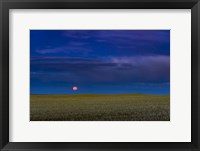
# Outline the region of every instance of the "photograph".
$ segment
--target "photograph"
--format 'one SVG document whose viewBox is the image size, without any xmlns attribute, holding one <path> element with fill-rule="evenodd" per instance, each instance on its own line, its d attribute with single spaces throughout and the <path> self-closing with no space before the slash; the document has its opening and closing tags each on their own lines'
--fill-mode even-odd
<svg viewBox="0 0 200 151">
<path fill-rule="evenodd" d="M 170 29 L 145 30 L 127 29 L 107 30 L 103 29 L 79 29 L 53 30 L 38 29 L 36 30 L 30 30 L 30 121 L 170 121 Z"/>
</svg>

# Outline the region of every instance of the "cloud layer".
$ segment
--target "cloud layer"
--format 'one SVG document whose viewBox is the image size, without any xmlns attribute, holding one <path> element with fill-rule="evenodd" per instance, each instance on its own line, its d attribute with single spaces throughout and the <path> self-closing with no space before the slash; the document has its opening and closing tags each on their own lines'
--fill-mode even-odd
<svg viewBox="0 0 200 151">
<path fill-rule="evenodd" d="M 53 57 L 33 58 L 31 61 L 31 72 L 32 70 L 31 78 L 38 78 L 41 80 L 51 80 L 49 81 L 59 80 L 67 82 L 88 83 L 123 82 L 121 83 L 128 82 L 169 82 L 169 78 L 170 66 L 169 67 L 170 58 L 167 56 L 142 56 L 138 57 L 112 57 L 93 59 L 95 58 L 75 58 Z"/>
<path fill-rule="evenodd" d="M 44 55 L 48 55 L 60 53 L 72 56 L 76 56 L 78 55 L 83 56 L 98 55 L 102 55 L 102 51 L 105 51 L 109 55 L 115 54 L 122 55 L 157 55 L 158 53 L 161 55 L 169 55 L 170 44 L 169 37 L 169 31 L 142 30 L 68 30 L 60 33 L 59 38 L 52 34 L 53 37 L 50 37 L 48 41 L 41 39 L 40 46 L 36 47 L 33 46 L 32 48 L 35 53 Z M 41 37 L 44 36 L 47 31 L 41 31 Z M 34 38 L 34 30 L 32 34 Z M 46 38 L 48 37 L 43 37 Z"/>
</svg>

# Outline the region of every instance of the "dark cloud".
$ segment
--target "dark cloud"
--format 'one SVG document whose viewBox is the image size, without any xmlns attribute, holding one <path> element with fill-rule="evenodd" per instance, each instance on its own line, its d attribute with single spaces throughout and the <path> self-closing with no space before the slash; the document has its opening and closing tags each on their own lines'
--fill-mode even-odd
<svg viewBox="0 0 200 151">
<path fill-rule="evenodd" d="M 64 35 L 69 38 L 75 41 L 79 41 L 80 40 L 85 41 L 86 44 L 90 39 L 98 45 L 108 45 L 112 46 L 116 50 L 126 51 L 130 51 L 134 54 L 144 54 L 142 55 L 149 54 L 155 54 L 159 52 L 159 53 L 164 54 L 169 54 L 170 44 L 170 34 L 169 30 L 165 30 L 161 31 L 157 30 L 85 30 L 76 30 L 72 31 L 64 31 Z"/>
<path fill-rule="evenodd" d="M 46 80 L 56 80 L 58 79 L 62 81 L 72 81 L 86 83 L 119 82 L 169 82 L 169 75 L 170 70 L 169 63 L 170 59 L 166 56 L 142 56 L 140 57 L 112 57 L 97 59 L 87 58 L 89 59 L 83 58 L 55 58 L 57 57 L 51 58 L 46 58 L 41 62 L 42 58 L 38 59 L 41 61 L 35 60 L 31 63 L 31 71 L 34 73 L 30 75 L 33 78 L 37 78 L 37 75 L 41 80 L 43 76 Z M 68 60 L 67 62 L 63 62 L 62 60 Z M 58 60 L 61 62 L 56 62 Z"/>
<path fill-rule="evenodd" d="M 113 49 L 116 51 L 113 53 L 118 53 L 122 54 L 125 52 L 131 55 L 151 55 L 156 54 L 169 55 L 170 43 L 170 34 L 169 30 L 165 30 L 161 31 L 157 30 L 67 30 L 62 33 L 63 37 L 64 36 L 62 40 L 62 44 L 56 45 L 52 46 L 49 43 L 48 47 L 43 47 L 39 49 L 35 49 L 34 51 L 39 54 L 56 54 L 60 53 L 69 54 L 81 54 L 85 56 L 89 56 L 89 53 L 96 54 L 101 54 L 101 51 L 96 48 L 100 48 L 110 51 Z"/>
</svg>

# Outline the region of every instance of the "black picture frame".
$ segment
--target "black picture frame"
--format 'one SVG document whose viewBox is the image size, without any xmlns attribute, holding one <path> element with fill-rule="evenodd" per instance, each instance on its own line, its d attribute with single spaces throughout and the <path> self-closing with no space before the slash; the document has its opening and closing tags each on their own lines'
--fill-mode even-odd
<svg viewBox="0 0 200 151">
<path fill-rule="evenodd" d="M 36 150 L 73 150 L 77 151 L 84 150 L 131 150 L 138 151 L 136 150 L 145 151 L 149 150 L 174 151 L 200 151 L 200 98 L 198 92 L 200 85 L 200 61 L 197 59 L 200 59 L 200 4 L 199 0 L 94 0 L 25 0 L 0 0 L 0 47 L 0 109 L 0 146 L 1 150 L 6 151 L 16 151 L 27 150 L 31 151 Z M 192 118 L 191 127 L 192 125 L 191 135 L 192 137 L 191 142 L 121 142 L 93 142 L 95 143 L 87 142 L 88 143 L 80 142 L 52 142 L 54 143 L 40 142 L 42 143 L 36 142 L 33 143 L 29 142 L 9 142 L 9 9 L 191 9 L 191 25 L 192 29 L 191 34 L 192 66 L 192 74 L 191 72 L 192 80 L 191 90 L 192 96 L 192 110 Z"/>
</svg>

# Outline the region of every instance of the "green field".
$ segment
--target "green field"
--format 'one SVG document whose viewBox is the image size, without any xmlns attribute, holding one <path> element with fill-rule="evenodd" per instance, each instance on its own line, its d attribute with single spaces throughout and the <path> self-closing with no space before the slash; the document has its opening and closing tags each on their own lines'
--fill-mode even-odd
<svg viewBox="0 0 200 151">
<path fill-rule="evenodd" d="M 131 94 L 104 95 L 80 95 L 31 95 L 30 100 L 30 120 L 33 121 L 170 121 L 170 99 L 169 95 L 153 95 Z"/>
</svg>

